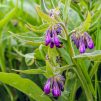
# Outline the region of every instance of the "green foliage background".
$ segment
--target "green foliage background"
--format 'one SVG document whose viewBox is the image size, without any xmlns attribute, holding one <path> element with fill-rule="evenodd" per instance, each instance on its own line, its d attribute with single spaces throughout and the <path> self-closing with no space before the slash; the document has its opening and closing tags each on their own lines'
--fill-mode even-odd
<svg viewBox="0 0 101 101">
<path fill-rule="evenodd" d="M 0 0 L 0 101 L 101 101 L 101 63 L 100 65 L 101 57 L 101 50 L 100 52 L 101 46 L 101 0 L 17 0 L 4 0 Z M 62 37 L 60 37 L 64 44 L 64 48 L 58 48 L 51 49 L 44 45 L 44 38 L 45 32 L 50 25 L 55 23 L 59 23 L 65 28 L 62 34 L 65 35 Z M 83 54 L 81 56 L 76 48 L 71 42 L 69 37 L 74 29 L 82 32 L 87 31 L 91 35 L 95 45 L 95 48 L 92 50 L 88 50 Z M 64 91 L 61 96 L 57 100 L 51 95 L 53 94 L 48 95 L 48 96 L 44 94 L 43 89 L 44 84 L 48 78 L 53 76 L 57 74 L 64 74 L 66 78 L 64 87 Z M 56 20 L 51 19 L 47 14 L 47 10 L 51 9 L 54 8 L 59 8 L 62 14 Z M 61 62 L 56 62 L 56 57 L 61 55 L 62 59 Z M 70 45 L 72 45 L 74 52 L 74 56 L 72 53 Z M 49 60 L 46 60 L 46 55 L 49 55 Z M 66 31 L 69 36 L 65 36 Z M 70 43 L 67 43 L 69 39 Z"/>
</svg>

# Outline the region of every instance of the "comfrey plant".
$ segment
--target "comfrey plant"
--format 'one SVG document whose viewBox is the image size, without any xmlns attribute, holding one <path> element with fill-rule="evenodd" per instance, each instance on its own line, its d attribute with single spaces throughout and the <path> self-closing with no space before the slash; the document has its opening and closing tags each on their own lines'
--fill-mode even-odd
<svg viewBox="0 0 101 101">
<path fill-rule="evenodd" d="M 71 58 L 75 56 L 75 54 L 74 50 L 72 46 L 71 40 L 73 41 L 80 53 L 83 53 L 81 54 L 85 53 L 87 48 L 92 49 L 94 48 L 94 43 L 90 35 L 85 31 L 82 33 L 78 32 L 78 30 L 75 31 L 75 33 L 73 28 L 73 32 L 70 38 L 70 35 L 69 35 L 65 25 L 63 22 L 57 22 L 57 16 L 61 15 L 60 14 L 60 11 L 55 11 L 57 10 L 54 9 L 50 10 L 49 15 L 52 20 L 56 20 L 56 23 L 53 24 L 48 27 L 46 32 L 45 35 L 45 45 L 50 47 L 50 49 L 55 48 L 65 48 L 62 41 L 61 41 L 59 36 L 64 36 L 62 34 L 66 34 L 64 35 L 66 38 L 63 38 L 65 37 L 62 38 L 67 40 L 67 44 L 69 48 L 69 52 L 73 65 L 75 65 L 77 67 L 77 71 L 80 72 L 82 72 L 80 68 L 78 63 L 73 59 Z M 65 81 L 64 77 L 59 74 L 57 75 L 53 75 L 55 76 L 49 77 L 49 78 L 46 82 L 44 86 L 44 93 L 46 94 L 50 94 L 51 91 L 53 93 L 51 94 L 55 97 L 57 97 L 61 96 L 61 91 L 63 91 L 64 87 L 64 81 Z M 55 74 L 57 74 L 57 71 L 55 71 Z M 90 91 L 91 90 L 87 91 L 90 92 Z M 51 58 L 50 61 L 52 58 L 51 56 Z"/>
<path fill-rule="evenodd" d="M 18 11 L 16 6 L 13 10 L 11 10 L 3 20 L 0 20 L 0 36 L 1 40 L 0 45 L 0 65 L 1 69 L 0 76 L 0 84 L 5 86 L 3 93 L 0 85 L 0 94 L 5 93 L 5 87 L 11 98 L 10 101 L 18 100 L 24 98 L 18 96 L 20 91 L 28 95 L 27 100 L 44 101 L 59 101 L 101 101 L 101 72 L 100 74 L 101 69 L 100 67 L 101 59 L 101 13 L 100 15 L 101 9 L 101 0 L 32 0 L 23 0 L 24 4 L 27 4 L 27 6 L 23 6 L 23 10 L 26 16 L 23 16 L 22 12 L 22 6 Z M 41 2 L 40 6 L 35 7 L 36 12 L 33 19 L 33 13 L 27 11 L 26 8 L 30 9 L 28 2 L 32 3 L 36 5 L 35 1 L 37 2 L 37 5 Z M 12 20 L 7 26 L 8 19 L 9 21 L 11 18 L 16 19 L 19 23 L 15 26 L 11 25 Z M 10 34 L 12 34 L 8 38 L 8 34 L 4 34 L 7 29 L 11 29 Z M 7 68 L 7 72 L 12 72 L 11 69 L 18 73 L 6 73 L 6 66 Z M 24 74 L 33 74 L 34 76 L 31 75 L 31 79 Z M 27 22 L 26 27 L 30 29 L 30 31 L 27 30 L 23 24 Z M 9 90 L 4 84 L 12 86 Z M 9 3 L 6 4 L 12 4 L 12 0 L 7 0 Z M 4 12 L 2 16 L 2 13 L 0 9 L 1 15 L 0 19 L 3 18 Z M 14 27 L 15 34 L 11 32 L 13 27 Z M 13 17 L 17 12 L 19 12 L 17 16 Z M 4 99 L 2 100 L 0 96 L 0 101 L 4 101 Z M 16 88 L 12 91 L 12 87 Z M 22 69 L 24 70 L 14 70 L 17 69 Z M 16 89 L 18 89 L 19 91 L 16 92 Z M 7 9 L 4 6 L 3 9 Z M 3 10 L 6 12 L 9 10 Z M 12 40 L 8 39 L 12 37 Z M 31 22 L 33 25 L 29 24 Z M 39 26 L 34 26 L 34 24 Z M 4 48 L 7 46 L 9 48 Z M 18 0 L 19 2 L 22 0 Z M 6 25 L 3 29 L 4 25 Z M 21 101 L 25 101 L 25 99 Z M 20 46 L 23 45 L 24 47 Z M 8 101 L 8 95 L 7 99 Z M 33 53 L 28 53 L 31 52 Z M 21 78 L 20 76 L 21 73 Z"/>
</svg>

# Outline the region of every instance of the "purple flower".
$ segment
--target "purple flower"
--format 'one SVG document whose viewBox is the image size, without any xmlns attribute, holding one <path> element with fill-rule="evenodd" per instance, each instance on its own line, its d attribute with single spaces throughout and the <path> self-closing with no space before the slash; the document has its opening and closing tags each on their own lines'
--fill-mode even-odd
<svg viewBox="0 0 101 101">
<path fill-rule="evenodd" d="M 60 90 L 63 91 L 64 89 L 64 84 L 65 78 L 63 76 L 59 75 L 57 77 L 57 82 Z"/>
<path fill-rule="evenodd" d="M 54 43 L 53 40 L 50 44 L 50 48 L 53 48 L 54 47 Z"/>
<path fill-rule="evenodd" d="M 84 53 L 86 49 L 85 46 L 84 40 L 83 37 L 80 37 L 79 44 L 79 49 L 80 53 Z"/>
<path fill-rule="evenodd" d="M 75 33 L 72 33 L 71 37 L 72 41 L 75 41 L 76 39 Z"/>
<path fill-rule="evenodd" d="M 58 26 L 56 30 L 57 35 L 61 34 L 62 29 L 60 25 L 58 23 L 57 27 Z"/>
<path fill-rule="evenodd" d="M 48 79 L 44 87 L 44 90 L 45 94 L 49 94 L 52 88 L 52 93 L 54 97 L 57 97 L 61 95 L 61 91 L 65 90 L 64 89 L 64 81 L 65 81 L 64 77 L 60 75 L 57 75 L 53 77 Z"/>
<path fill-rule="evenodd" d="M 74 42 L 77 48 L 79 48 L 79 39 L 76 39 L 78 40 L 74 40 L 76 41 Z"/>
<path fill-rule="evenodd" d="M 54 97 L 57 97 L 61 95 L 61 90 L 60 90 L 57 82 L 55 81 L 54 80 L 52 87 L 52 93 Z"/>
<path fill-rule="evenodd" d="M 60 41 L 57 35 L 55 30 L 53 31 L 54 35 L 53 33 L 54 37 L 54 43 L 56 46 L 57 47 L 61 46 L 60 45 Z"/>
<path fill-rule="evenodd" d="M 50 44 L 49 43 L 51 42 L 50 32 L 52 31 L 48 30 L 47 30 L 46 34 L 45 41 L 46 46 Z"/>
<path fill-rule="evenodd" d="M 58 81 L 58 85 L 60 90 L 63 91 L 64 89 L 64 85 L 63 81 Z"/>
<path fill-rule="evenodd" d="M 72 41 L 73 41 L 77 48 L 79 48 L 79 38 L 76 37 L 76 33 L 73 33 L 71 37 Z"/>
<path fill-rule="evenodd" d="M 87 42 L 87 45 L 89 49 L 93 49 L 94 48 L 94 44 L 92 40 L 93 39 L 89 39 Z"/>
<path fill-rule="evenodd" d="M 51 83 L 51 79 L 48 79 L 44 87 L 44 90 L 45 94 L 49 94 L 50 93 Z"/>
<path fill-rule="evenodd" d="M 51 28 L 47 30 L 45 40 L 45 44 L 46 46 L 50 45 L 50 48 L 53 48 L 55 46 L 59 48 L 63 47 L 62 46 L 62 41 L 61 43 L 58 37 L 58 34 L 62 32 L 59 31 L 63 29 L 59 28 L 62 26 L 57 25 L 55 26 L 54 26 Z M 56 27 L 56 28 L 55 29 L 55 27 Z M 60 29 L 57 29 L 58 28 Z"/>
<path fill-rule="evenodd" d="M 94 44 L 91 37 L 90 36 L 87 32 L 84 32 L 85 38 L 87 43 L 87 47 L 90 49 L 93 49 L 94 48 Z"/>
<path fill-rule="evenodd" d="M 73 41 L 77 48 L 79 48 L 80 53 L 84 53 L 86 50 L 86 48 L 93 49 L 94 48 L 94 44 L 92 39 L 88 33 L 87 32 L 81 33 L 83 34 L 79 33 L 78 34 L 76 37 L 76 32 L 74 32 L 71 37 L 72 41 Z"/>
</svg>

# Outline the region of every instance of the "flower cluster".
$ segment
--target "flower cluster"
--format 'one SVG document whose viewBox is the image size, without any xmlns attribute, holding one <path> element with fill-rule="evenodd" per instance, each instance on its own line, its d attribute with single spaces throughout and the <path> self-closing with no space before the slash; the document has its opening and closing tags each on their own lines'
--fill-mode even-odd
<svg viewBox="0 0 101 101">
<path fill-rule="evenodd" d="M 50 48 L 53 48 L 55 46 L 59 48 L 62 47 L 62 43 L 59 39 L 58 36 L 61 32 L 62 29 L 60 25 L 58 23 L 56 26 L 52 26 L 52 28 L 50 28 L 46 31 L 45 38 L 45 44 L 46 46 L 50 45 Z"/>
<path fill-rule="evenodd" d="M 82 34 L 78 34 L 75 32 L 74 32 L 71 37 L 72 40 L 78 49 L 79 49 L 80 53 L 85 53 L 86 49 L 86 48 L 93 49 L 94 48 L 94 44 L 92 39 L 88 33 L 86 32 L 85 32 Z"/>
<path fill-rule="evenodd" d="M 44 87 L 44 90 L 45 94 L 48 94 L 52 91 L 53 96 L 56 97 L 60 96 L 61 95 L 61 91 L 65 90 L 64 89 L 64 82 L 65 80 L 63 76 L 59 75 L 55 76 L 51 78 L 48 79 Z"/>
<path fill-rule="evenodd" d="M 56 17 L 54 16 L 59 16 L 60 14 L 60 13 L 59 9 L 51 9 L 49 12 L 49 16 L 54 19 Z"/>
</svg>

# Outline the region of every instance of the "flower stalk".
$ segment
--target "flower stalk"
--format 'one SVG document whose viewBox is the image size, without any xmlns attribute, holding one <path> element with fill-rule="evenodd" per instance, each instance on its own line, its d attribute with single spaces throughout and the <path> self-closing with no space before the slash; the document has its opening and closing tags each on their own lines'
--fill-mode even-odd
<svg viewBox="0 0 101 101">
<path fill-rule="evenodd" d="M 83 73 L 76 60 L 71 57 L 74 57 L 74 54 L 75 56 L 74 52 L 70 38 L 65 26 L 64 25 L 62 22 L 61 25 L 63 28 L 66 35 L 67 41 L 67 45 L 69 45 L 69 52 L 71 59 L 73 63 L 77 69 L 78 70 L 74 69 L 78 72 L 76 72 L 80 80 L 84 90 L 85 90 L 85 93 L 87 97 L 88 101 L 93 101 L 93 97 L 92 96 L 89 88 L 86 80 Z M 82 79 L 81 80 L 81 78 L 82 78 Z"/>
</svg>

